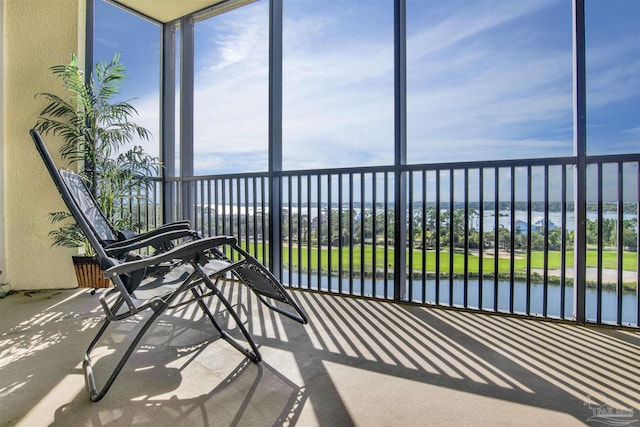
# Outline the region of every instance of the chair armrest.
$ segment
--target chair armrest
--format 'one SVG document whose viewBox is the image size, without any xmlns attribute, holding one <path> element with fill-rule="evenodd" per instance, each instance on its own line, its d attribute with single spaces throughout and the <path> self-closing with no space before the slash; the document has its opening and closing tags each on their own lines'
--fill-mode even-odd
<svg viewBox="0 0 640 427">
<path fill-rule="evenodd" d="M 189 229 L 184 229 L 182 230 L 165 231 L 164 233 L 147 233 L 128 240 L 114 243 L 105 247 L 105 251 L 108 256 L 117 256 L 133 250 L 150 247 L 156 248 L 156 249 L 175 240 L 187 237 L 197 237 L 196 233 Z"/>
<path fill-rule="evenodd" d="M 113 249 L 124 247 L 136 242 L 148 239 L 157 235 L 164 234 L 168 232 L 175 231 L 187 230 L 191 231 L 195 234 L 195 231 L 191 230 L 189 221 L 184 220 L 162 225 L 154 229 L 127 239 L 118 241 L 110 244 L 106 248 Z"/>
<path fill-rule="evenodd" d="M 197 259 L 204 251 L 225 245 L 230 245 L 235 246 L 237 242 L 236 237 L 224 236 L 216 236 L 185 243 L 170 250 L 150 257 L 118 264 L 106 269 L 104 273 L 107 278 L 135 271 L 141 270 L 147 267 L 156 265 L 173 260 L 180 259 L 186 262 Z"/>
<path fill-rule="evenodd" d="M 166 233 L 172 231 L 188 230 L 197 233 L 191 229 L 189 220 L 182 220 L 178 221 L 161 225 L 154 229 L 137 235 L 133 237 L 128 238 L 118 243 L 130 241 L 136 239 L 146 239 L 154 236 L 160 234 Z"/>
<path fill-rule="evenodd" d="M 177 229 L 191 229 L 190 222 L 189 220 L 178 220 L 180 221 L 176 221 L 169 223 L 160 225 L 153 230 L 150 231 L 146 233 L 141 233 L 144 234 L 150 233 L 157 230 L 163 231 L 161 230 L 163 230 L 167 231 Z"/>
</svg>

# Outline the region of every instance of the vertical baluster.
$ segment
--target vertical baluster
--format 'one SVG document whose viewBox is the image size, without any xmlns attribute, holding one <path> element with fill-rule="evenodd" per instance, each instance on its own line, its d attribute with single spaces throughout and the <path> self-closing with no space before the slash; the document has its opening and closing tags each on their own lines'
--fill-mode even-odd
<svg viewBox="0 0 640 427">
<path fill-rule="evenodd" d="M 147 221 L 148 229 L 155 229 L 157 226 L 156 222 L 156 218 L 157 192 L 156 193 L 157 186 L 155 181 L 152 181 L 150 191 L 150 196 L 148 193 L 147 202 Z"/>
<path fill-rule="evenodd" d="M 330 217 L 333 212 L 332 206 L 332 197 L 333 193 L 332 188 L 333 181 L 333 176 L 329 173 L 327 176 L 327 270 L 328 272 L 327 277 L 329 281 L 328 285 L 329 289 L 329 293 L 333 291 L 333 259 L 331 239 L 331 229 L 333 225 L 333 218 Z"/>
<path fill-rule="evenodd" d="M 312 239 L 311 235 L 312 225 L 312 183 L 311 175 L 307 175 L 307 276 L 308 280 L 307 284 L 307 288 L 311 290 L 312 263 Z"/>
<path fill-rule="evenodd" d="M 500 204 L 499 189 L 499 181 L 500 169 L 495 166 L 494 171 L 495 180 L 494 185 L 494 195 L 495 199 L 494 212 L 494 311 L 498 311 L 499 307 L 499 235 L 499 217 L 500 213 L 499 208 Z"/>
<path fill-rule="evenodd" d="M 213 191 L 214 199 L 214 228 L 213 235 L 217 235 L 221 234 L 219 226 L 219 213 L 220 215 L 219 206 L 219 188 L 218 190 L 219 184 L 218 179 L 214 179 L 213 183 L 214 185 L 214 193 Z"/>
<path fill-rule="evenodd" d="M 426 262 L 427 256 L 427 243 L 426 239 L 427 225 L 427 173 L 425 169 L 422 172 L 422 239 L 421 243 L 422 249 L 422 263 L 421 267 L 422 271 L 422 304 L 426 303 L 427 291 L 427 266 Z"/>
<path fill-rule="evenodd" d="M 206 208 L 205 199 L 205 180 L 197 181 L 200 188 L 199 196 L 200 206 L 200 231 L 202 236 L 207 236 L 206 232 L 205 223 L 205 216 L 206 218 L 205 211 L 206 213 L 205 206 Z"/>
<path fill-rule="evenodd" d="M 469 254 L 468 250 L 469 246 L 469 201 L 469 172 L 468 168 L 464 168 L 464 232 L 463 243 L 464 247 L 463 251 L 464 257 L 464 296 L 463 305 L 466 309 L 468 306 L 468 296 L 469 290 L 468 288 L 469 284 L 468 275 L 469 271 L 468 258 Z"/>
<path fill-rule="evenodd" d="M 227 232 L 226 208 L 226 197 L 227 179 L 222 178 L 221 183 L 221 209 L 222 213 L 221 217 L 222 227 L 222 234 L 225 235 L 229 235 Z"/>
<path fill-rule="evenodd" d="M 234 180 L 236 187 L 236 198 L 237 220 L 237 237 L 239 246 L 243 247 L 242 243 L 243 239 L 242 238 L 242 196 L 242 191 L 241 187 L 242 183 L 242 178 L 239 177 Z"/>
<path fill-rule="evenodd" d="M 338 244 L 338 292 L 341 293 L 343 292 L 343 282 L 342 278 L 343 264 L 343 220 L 343 210 L 342 206 L 343 202 L 343 194 L 342 196 L 343 188 L 343 175 L 341 172 L 338 176 Z"/>
<path fill-rule="evenodd" d="M 544 227 L 543 254 L 544 254 L 543 267 L 543 316 L 547 318 L 548 312 L 548 291 L 549 269 L 549 230 L 550 232 L 549 222 L 549 166 L 545 164 L 544 169 L 544 216 L 545 220 Z"/>
<path fill-rule="evenodd" d="M 247 251 L 249 252 L 251 251 L 250 242 L 251 244 L 250 234 L 251 236 L 250 223 L 250 205 L 251 207 L 249 196 L 249 187 L 250 179 L 247 177 L 243 178 L 244 192 L 244 206 L 245 212 L 244 210 L 245 228 L 245 246 Z"/>
<path fill-rule="evenodd" d="M 624 197 L 623 174 L 623 163 L 618 161 L 617 166 L 617 223 L 617 287 L 617 314 L 616 323 L 621 326 L 622 320 L 623 308 L 622 304 L 623 300 L 623 268 L 624 246 Z"/>
<path fill-rule="evenodd" d="M 213 209 L 212 196 L 212 180 L 208 178 L 207 183 L 207 236 L 211 236 L 215 235 L 212 229 L 212 213 Z"/>
<path fill-rule="evenodd" d="M 478 244 L 479 249 L 478 270 L 478 287 L 479 285 L 478 307 L 480 310 L 484 310 L 483 303 L 483 290 L 484 286 L 483 279 L 483 266 L 484 244 L 484 168 L 480 167 L 478 171 L 479 175 L 479 203 Z"/>
<path fill-rule="evenodd" d="M 252 205 L 253 211 L 252 216 L 252 220 L 253 228 L 252 226 L 253 238 L 253 256 L 258 258 L 258 229 L 257 214 L 258 210 L 257 193 L 257 180 L 262 178 L 254 176 L 252 180 Z"/>
<path fill-rule="evenodd" d="M 561 281 L 560 288 L 560 318 L 565 319 L 566 289 L 566 264 L 567 242 L 567 167 L 569 166 L 563 164 L 561 172 L 561 219 L 562 225 L 561 248 L 560 271 L 561 276 L 560 281 Z"/>
<path fill-rule="evenodd" d="M 288 247 L 288 254 L 287 258 L 288 262 L 288 282 L 290 286 L 293 282 L 293 261 L 292 254 L 293 250 L 292 229 L 292 221 L 293 211 L 292 196 L 293 192 L 292 183 L 293 179 L 292 175 L 287 177 L 282 177 L 287 179 L 287 195 L 288 217 L 287 221 L 288 223 L 288 229 L 286 239 Z"/>
<path fill-rule="evenodd" d="M 527 261 L 526 266 L 527 270 L 526 275 L 526 308 L 525 313 L 530 316 L 531 312 L 531 256 L 532 252 L 531 249 L 533 229 L 532 218 L 532 168 L 529 164 L 527 167 L 527 239 L 526 237 L 527 245 Z M 515 234 L 515 230 L 511 231 Z"/>
<path fill-rule="evenodd" d="M 509 256 L 510 264 L 510 283 L 509 306 L 509 312 L 514 314 L 514 294 L 515 282 L 514 278 L 515 268 L 515 196 L 515 166 L 510 166 L 510 191 L 511 195 L 510 202 L 510 258 Z"/>
<path fill-rule="evenodd" d="M 360 264 L 361 266 L 360 295 L 365 295 L 365 221 L 365 181 L 365 177 L 364 173 L 360 173 Z"/>
<path fill-rule="evenodd" d="M 372 176 L 372 279 L 372 296 L 375 297 L 377 296 L 376 282 L 377 270 L 377 201 L 377 173 L 373 171 Z"/>
<path fill-rule="evenodd" d="M 413 197 L 414 187 L 414 172 L 408 172 L 408 225 L 407 229 L 408 233 L 407 240 L 407 247 L 405 250 L 408 252 L 407 257 L 408 286 L 408 300 L 413 302 L 413 236 L 414 232 L 413 228 L 414 216 L 413 207 L 414 201 Z"/>
<path fill-rule="evenodd" d="M 436 190 L 436 219 L 435 217 L 436 225 L 436 251 L 435 255 L 436 259 L 435 272 L 435 303 L 436 305 L 440 304 L 440 273 L 441 271 L 440 266 L 441 234 L 440 226 L 441 216 L 441 211 L 440 213 L 441 205 L 440 201 L 441 195 L 441 170 L 436 168 Z"/>
<path fill-rule="evenodd" d="M 449 173 L 449 216 L 450 214 L 449 223 L 449 298 L 449 306 L 453 306 L 454 302 L 454 266 L 455 244 L 454 220 L 455 214 L 454 187 L 454 180 L 455 170 L 450 168 Z"/>
<path fill-rule="evenodd" d="M 597 323 L 602 323 L 602 298 L 603 276 L 603 199 L 603 164 L 598 162 L 597 173 L 597 201 L 598 211 L 597 215 L 598 219 L 598 233 L 597 256 L 598 261 L 597 280 Z"/>
<path fill-rule="evenodd" d="M 268 253 L 266 240 L 268 235 L 266 223 L 267 208 L 266 205 L 267 195 L 265 191 L 266 189 L 268 177 L 264 177 L 260 180 L 261 184 L 260 194 L 261 200 L 261 233 L 262 255 L 262 261 L 264 265 L 268 265 L 267 253 Z"/>
<path fill-rule="evenodd" d="M 354 233 L 353 224 L 354 220 L 353 213 L 353 202 L 354 190 L 353 188 L 354 184 L 353 182 L 354 178 L 353 173 L 349 173 L 349 239 L 350 243 L 349 248 L 349 264 L 350 268 L 349 273 L 349 295 L 353 295 L 353 285 L 354 255 L 353 251 L 354 241 Z"/>
<path fill-rule="evenodd" d="M 302 250 L 303 246 L 302 223 L 302 177 L 299 173 L 297 176 L 297 227 L 298 231 L 297 238 L 298 255 L 297 259 L 298 265 L 298 279 L 297 286 L 300 287 L 302 286 Z"/>
<path fill-rule="evenodd" d="M 389 299 L 388 286 L 388 277 L 389 273 L 388 268 L 388 249 L 389 251 L 388 243 L 389 221 L 389 173 L 385 171 L 384 176 L 384 242 L 384 297 Z"/>
<path fill-rule="evenodd" d="M 332 227 L 333 223 L 332 218 L 332 175 L 329 173 L 327 176 L 327 254 L 328 286 L 328 291 L 332 293 L 332 278 L 333 274 L 332 269 Z"/>
<path fill-rule="evenodd" d="M 321 291 L 322 289 L 322 277 L 321 270 L 322 272 L 321 247 L 322 247 L 321 242 L 322 232 L 321 234 L 322 226 L 321 228 L 322 220 L 322 193 L 321 189 L 322 185 L 322 177 L 319 173 L 316 178 L 317 192 L 317 274 L 318 286 Z"/>
</svg>

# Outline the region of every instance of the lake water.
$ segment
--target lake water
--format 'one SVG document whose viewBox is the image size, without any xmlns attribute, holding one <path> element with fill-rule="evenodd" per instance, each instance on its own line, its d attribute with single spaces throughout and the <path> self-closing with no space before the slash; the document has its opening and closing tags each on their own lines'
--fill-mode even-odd
<svg viewBox="0 0 640 427">
<path fill-rule="evenodd" d="M 637 326 L 638 298 L 635 293 L 623 293 L 622 302 L 622 324 Z M 617 293 L 603 289 L 602 296 L 602 323 L 615 323 L 617 318 Z M 547 316 L 559 318 L 561 311 L 561 285 L 549 284 L 547 288 Z M 543 284 L 531 283 L 530 315 L 543 315 L 544 288 Z M 514 313 L 526 314 L 526 282 L 514 282 Z M 498 281 L 498 311 L 508 312 L 510 301 L 510 281 Z M 494 281 L 486 278 L 482 285 L 482 309 L 492 311 L 494 302 Z M 586 288 L 586 316 L 589 321 L 597 321 L 597 291 L 593 288 Z M 374 283 L 372 279 L 353 278 L 354 294 L 372 296 Z M 479 308 L 479 288 L 477 280 L 470 280 L 468 286 L 468 307 Z M 464 281 L 453 279 L 453 305 L 462 307 L 464 303 Z M 439 304 L 449 305 L 450 279 L 440 279 Z M 573 312 L 573 286 L 565 286 L 565 317 L 570 319 Z M 426 280 L 426 302 L 432 304 L 436 302 L 436 279 Z M 423 298 L 421 281 L 413 282 L 412 301 L 421 302 Z M 377 297 L 384 297 L 384 280 L 376 279 L 375 284 Z M 320 290 L 329 291 L 329 281 L 327 276 L 320 276 Z M 331 277 L 331 290 L 338 293 L 338 277 Z M 311 285 L 312 289 L 318 289 L 318 275 L 311 275 Z M 345 293 L 349 290 L 349 278 L 342 278 L 342 288 Z M 298 286 L 298 275 L 292 274 L 291 285 Z M 388 280 L 390 299 L 393 292 L 393 280 Z M 283 272 L 283 282 L 289 282 L 288 270 Z M 302 287 L 306 287 L 307 283 L 303 278 Z"/>
</svg>

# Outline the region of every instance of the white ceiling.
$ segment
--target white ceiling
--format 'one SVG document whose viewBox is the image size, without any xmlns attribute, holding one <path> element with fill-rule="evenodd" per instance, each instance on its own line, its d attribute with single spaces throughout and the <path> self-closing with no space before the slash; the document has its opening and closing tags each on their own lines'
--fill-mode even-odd
<svg viewBox="0 0 640 427">
<path fill-rule="evenodd" d="M 122 6 L 125 8 L 163 23 L 171 22 L 185 16 L 201 11 L 209 11 L 211 15 L 219 14 L 257 0 L 106 0 L 113 4 Z"/>
</svg>

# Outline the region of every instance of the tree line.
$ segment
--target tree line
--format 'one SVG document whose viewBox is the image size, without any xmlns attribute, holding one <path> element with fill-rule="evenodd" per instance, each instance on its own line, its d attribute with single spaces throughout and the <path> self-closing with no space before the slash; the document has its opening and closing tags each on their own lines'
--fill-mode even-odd
<svg viewBox="0 0 640 427">
<path fill-rule="evenodd" d="M 291 236 L 291 241 L 295 243 L 325 246 L 329 244 L 334 247 L 373 242 L 393 244 L 395 233 L 395 211 L 391 209 L 365 209 L 362 216 L 359 210 L 332 209 L 324 212 L 318 217 L 310 220 L 306 214 L 293 214 L 291 218 L 285 213 L 282 230 L 284 236 Z M 467 247 L 471 249 L 479 249 L 481 236 L 477 228 L 479 213 L 474 209 L 468 209 L 468 218 L 465 225 L 465 209 L 453 209 L 453 226 L 451 222 L 451 210 L 441 210 L 439 217 L 434 207 L 426 207 L 423 215 L 422 209 L 415 209 L 407 219 L 407 238 L 414 248 L 435 249 L 439 241 L 439 248 L 465 248 L 465 234 Z M 514 230 L 513 243 L 515 250 L 526 250 L 530 239 L 531 250 L 545 250 L 545 239 L 547 250 L 561 250 L 563 229 L 557 227 L 549 228 L 546 240 L 544 229 Z M 638 237 L 638 220 L 634 218 L 624 220 L 622 226 L 624 250 L 637 251 Z M 616 247 L 618 243 L 618 225 L 616 219 L 604 218 L 602 222 L 602 244 L 606 247 Z M 497 231 L 497 243 L 500 250 L 511 251 L 512 231 L 501 224 Z M 587 220 L 587 245 L 598 245 L 598 221 Z M 492 230 L 482 232 L 482 249 L 493 248 L 496 244 L 496 231 Z M 565 249 L 570 250 L 574 247 L 575 235 L 573 230 L 565 230 Z"/>
</svg>

